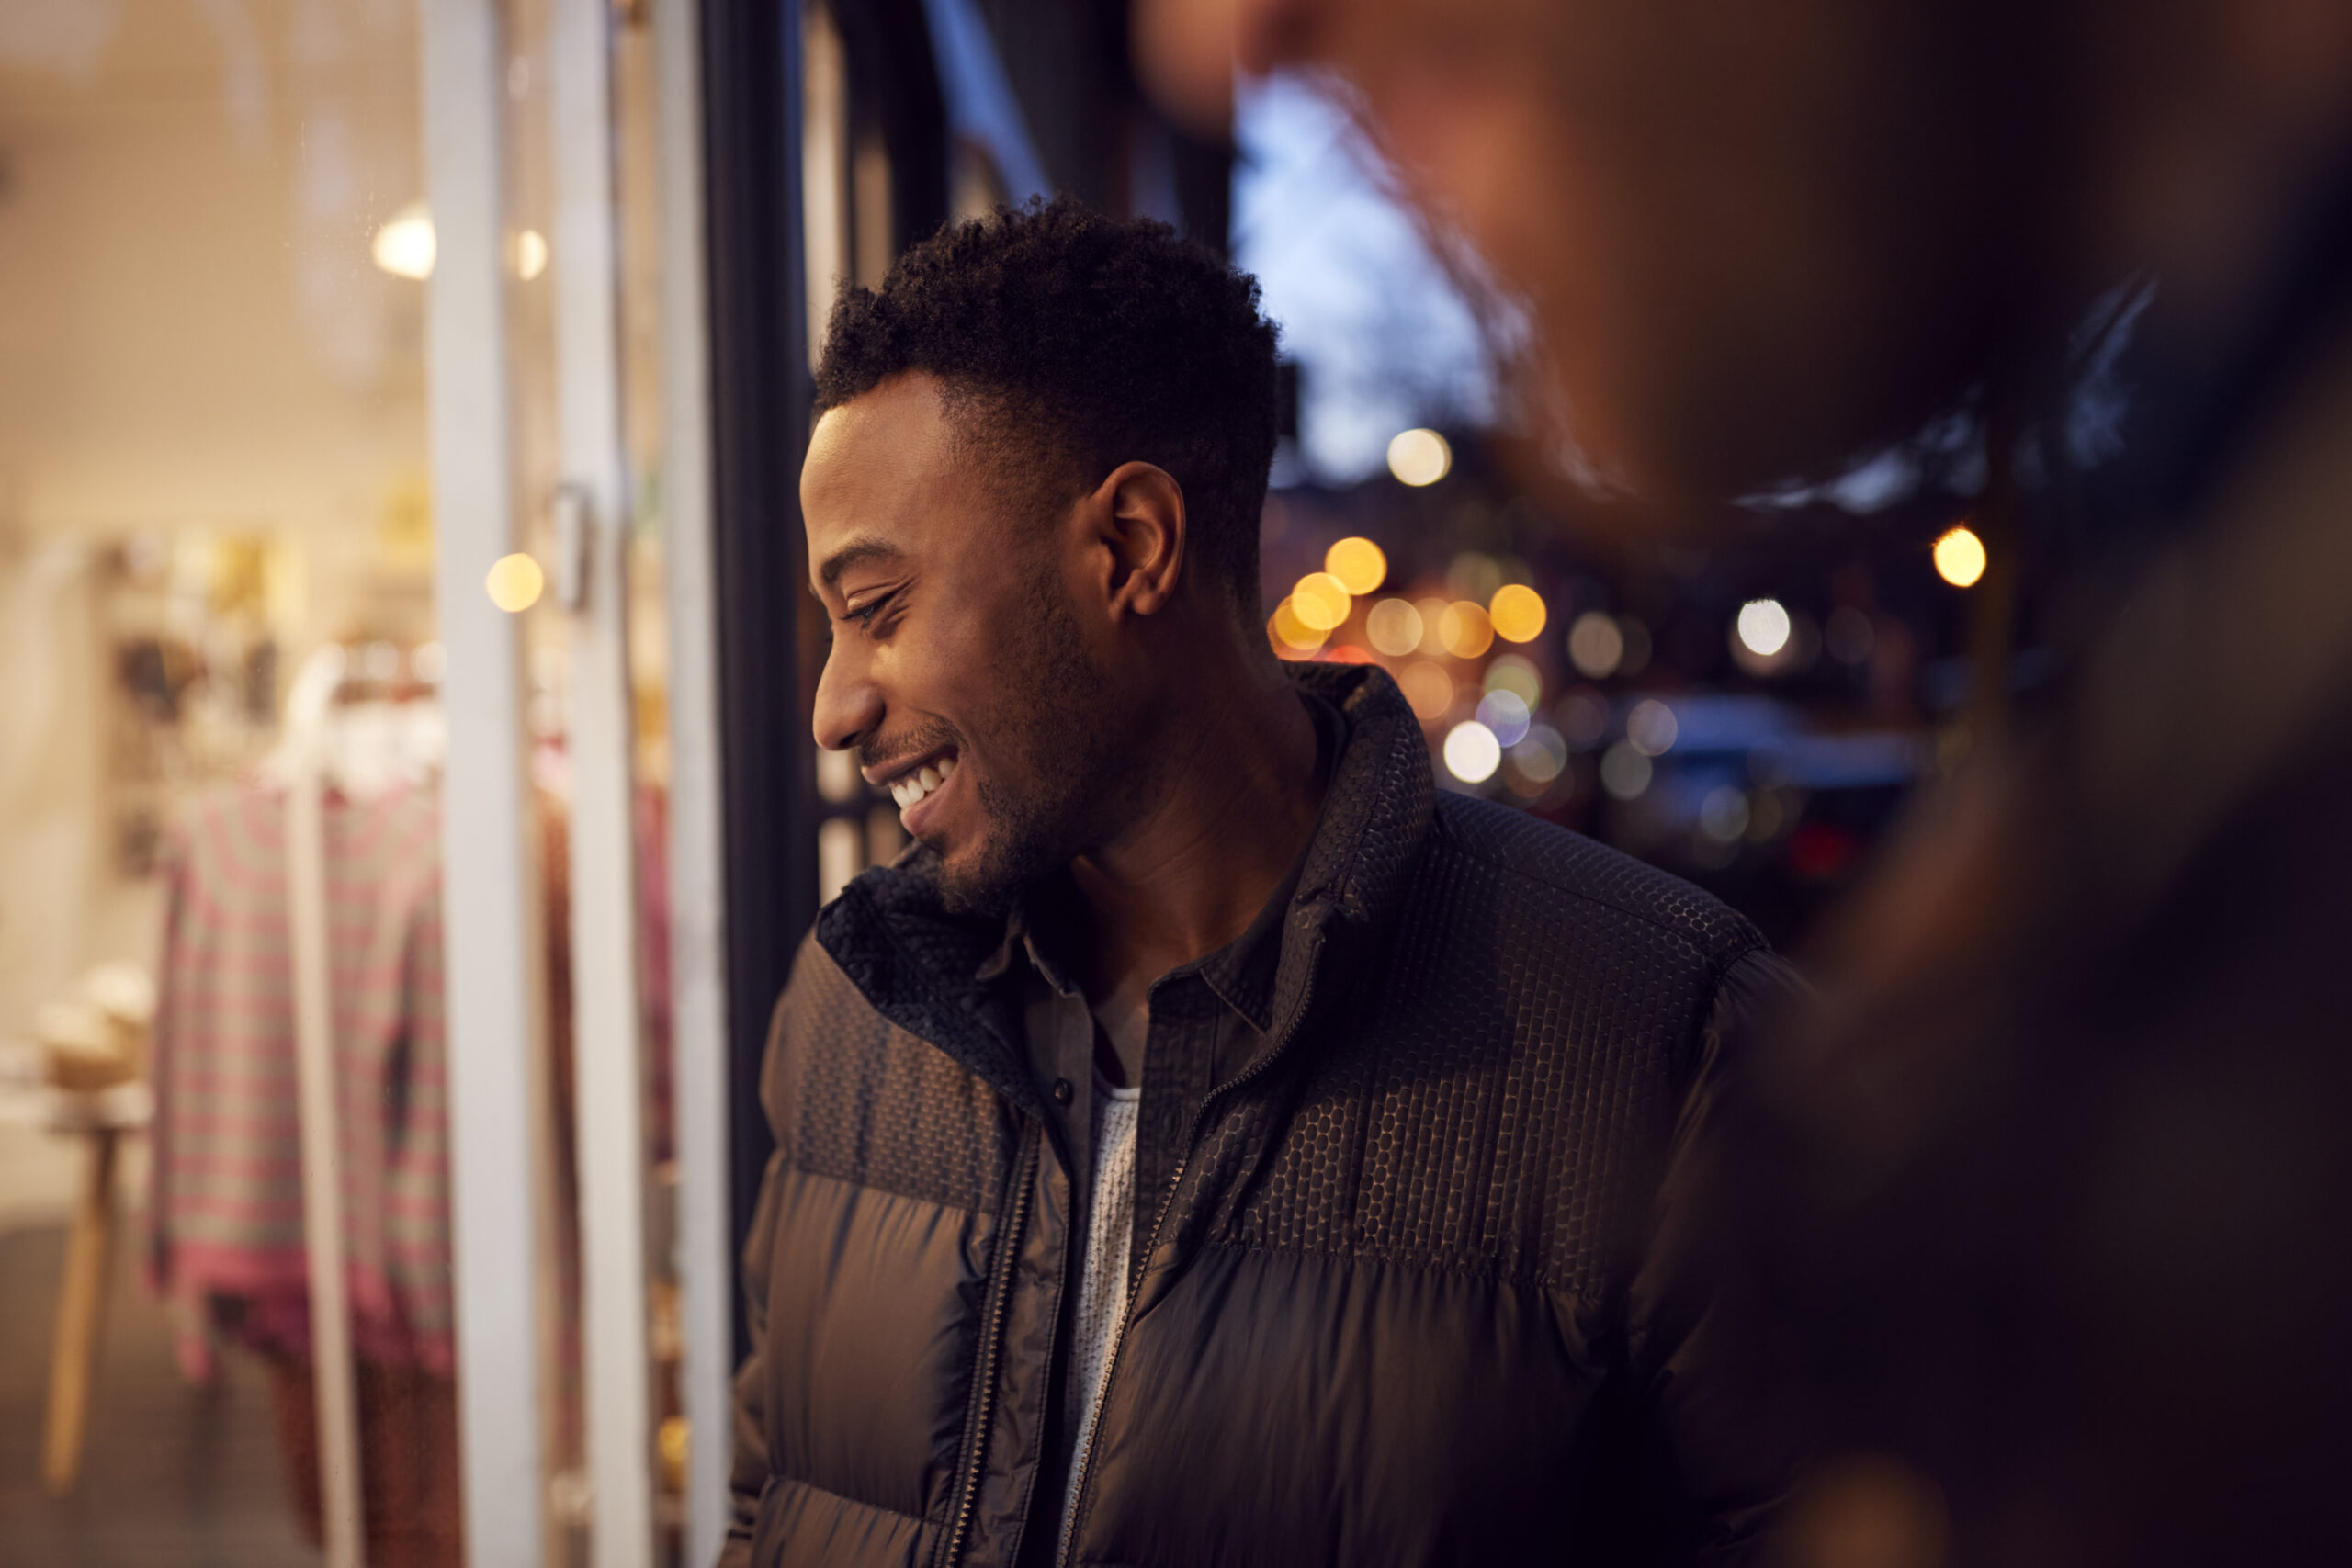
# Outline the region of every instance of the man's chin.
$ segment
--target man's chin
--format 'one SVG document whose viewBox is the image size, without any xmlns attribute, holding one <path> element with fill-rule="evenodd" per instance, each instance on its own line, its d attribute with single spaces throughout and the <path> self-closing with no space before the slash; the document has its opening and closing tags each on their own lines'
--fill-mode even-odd
<svg viewBox="0 0 2352 1568">
<path fill-rule="evenodd" d="M 1029 889 L 1069 865 L 1072 853 L 1055 834 L 1007 831 L 1001 822 L 991 822 L 989 831 L 976 842 L 967 842 L 948 851 L 926 840 L 934 855 L 933 876 L 944 907 L 954 915 L 1000 918 L 1009 913 Z"/>
<path fill-rule="evenodd" d="M 941 852 L 934 844 L 933 879 L 943 905 L 948 914 L 999 919 L 1008 914 L 1029 879 L 977 847 L 952 854 Z"/>
</svg>

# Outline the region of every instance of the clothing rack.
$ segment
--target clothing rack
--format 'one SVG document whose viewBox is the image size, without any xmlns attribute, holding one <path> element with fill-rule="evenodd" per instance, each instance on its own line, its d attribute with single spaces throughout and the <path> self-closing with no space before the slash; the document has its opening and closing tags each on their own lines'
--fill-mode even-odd
<svg viewBox="0 0 2352 1568">
<path fill-rule="evenodd" d="M 329 644 L 306 660 L 293 685 L 287 712 L 288 795 L 285 814 L 305 1235 L 322 1509 L 327 1568 L 365 1568 L 356 1383 L 343 1231 L 343 1164 L 329 961 L 324 828 L 327 716 L 346 669 L 344 649 Z"/>
</svg>

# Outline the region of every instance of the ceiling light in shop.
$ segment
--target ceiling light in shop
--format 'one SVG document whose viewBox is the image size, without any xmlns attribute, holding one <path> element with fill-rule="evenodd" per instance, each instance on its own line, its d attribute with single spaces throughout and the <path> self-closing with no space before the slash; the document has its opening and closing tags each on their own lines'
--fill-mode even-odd
<svg viewBox="0 0 2352 1568">
<path fill-rule="evenodd" d="M 1446 652 L 1461 659 L 1475 659 L 1486 653 L 1493 642 L 1493 630 L 1486 611 L 1474 601 L 1458 601 L 1446 607 L 1439 619 L 1439 638 Z"/>
<path fill-rule="evenodd" d="M 1548 618 L 1548 611 L 1544 600 L 1534 589 L 1521 584 L 1508 584 L 1495 591 L 1489 607 L 1489 616 L 1496 634 L 1506 640 L 1518 643 L 1531 642 L 1541 634 Z"/>
<path fill-rule="evenodd" d="M 1352 597 L 1339 578 L 1328 572 L 1315 572 L 1301 578 L 1295 587 L 1290 600 L 1294 614 L 1304 626 L 1319 632 L 1328 632 L 1340 626 L 1350 616 Z"/>
<path fill-rule="evenodd" d="M 1362 596 L 1374 592 L 1386 581 L 1387 564 L 1384 551 L 1367 537 L 1352 536 L 1338 540 L 1327 553 L 1325 564 L 1327 572 L 1338 580 L 1351 595 Z"/>
<path fill-rule="evenodd" d="M 1501 762 L 1501 747 L 1495 734 L 1483 724 L 1474 720 L 1456 725 L 1447 735 L 1442 749 L 1446 768 L 1455 778 L 1465 784 L 1481 784 L 1495 773 Z"/>
<path fill-rule="evenodd" d="M 486 591 L 496 608 L 510 613 L 519 613 L 527 609 L 538 600 L 544 588 L 544 573 L 538 563 L 528 554 L 515 553 L 502 558 L 492 565 L 485 581 Z"/>
<path fill-rule="evenodd" d="M 1980 537 L 1965 526 L 1955 526 L 1939 537 L 1933 547 L 1933 561 L 1939 575 L 1951 585 L 1964 589 L 1972 586 L 1982 578 L 1988 563 L 1987 552 Z"/>
<path fill-rule="evenodd" d="M 1778 601 L 1767 598 L 1751 601 L 1742 606 L 1736 616 L 1736 628 L 1738 640 L 1749 651 L 1760 657 L 1769 658 L 1779 653 L 1788 644 L 1793 626 L 1788 612 Z"/>
<path fill-rule="evenodd" d="M 1366 629 L 1368 638 L 1376 650 L 1390 657 L 1402 657 L 1412 654 L 1420 645 L 1425 635 L 1422 615 L 1409 602 L 1396 597 L 1376 602 L 1367 615 Z"/>
<path fill-rule="evenodd" d="M 422 199 L 406 205 L 375 232 L 371 245 L 372 259 L 380 269 L 395 276 L 418 280 L 429 279 L 433 272 L 436 254 L 435 229 L 426 204 Z"/>
<path fill-rule="evenodd" d="M 1451 468 L 1452 453 L 1449 445 L 1439 433 L 1423 427 L 1404 431 L 1393 438 L 1387 449 L 1387 462 L 1392 473 L 1401 483 L 1417 488 L 1430 485 L 1444 478 Z"/>
<path fill-rule="evenodd" d="M 514 257 L 516 275 L 521 281 L 530 282 L 544 273 L 549 260 L 549 249 L 546 238 L 535 230 L 525 229 L 516 235 Z"/>
</svg>

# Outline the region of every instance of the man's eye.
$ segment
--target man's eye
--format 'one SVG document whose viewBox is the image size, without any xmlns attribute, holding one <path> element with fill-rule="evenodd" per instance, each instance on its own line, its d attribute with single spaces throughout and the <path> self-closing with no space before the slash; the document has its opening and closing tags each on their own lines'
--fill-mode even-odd
<svg viewBox="0 0 2352 1568">
<path fill-rule="evenodd" d="M 892 595 L 883 594 L 865 604 L 845 611 L 842 619 L 854 622 L 863 629 L 871 630 L 875 617 L 888 603 Z"/>
</svg>

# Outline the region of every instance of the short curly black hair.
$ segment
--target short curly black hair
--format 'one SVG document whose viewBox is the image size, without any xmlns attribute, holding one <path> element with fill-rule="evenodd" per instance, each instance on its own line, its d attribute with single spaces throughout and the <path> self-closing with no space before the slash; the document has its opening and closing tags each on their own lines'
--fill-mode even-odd
<svg viewBox="0 0 2352 1568">
<path fill-rule="evenodd" d="M 1257 611 L 1260 521 L 1277 432 L 1277 328 L 1261 315 L 1256 280 L 1159 221 L 1109 219 L 1066 197 L 945 227 L 899 257 L 878 289 L 845 287 L 832 310 L 815 378 L 818 412 L 842 405 L 900 374 L 927 371 L 945 383 L 973 438 L 1027 470 L 1010 477 L 1043 485 L 1057 502 L 1086 492 L 1120 462 L 1149 461 L 1174 477 L 1186 498 L 1191 558 L 1251 613 Z"/>
</svg>

